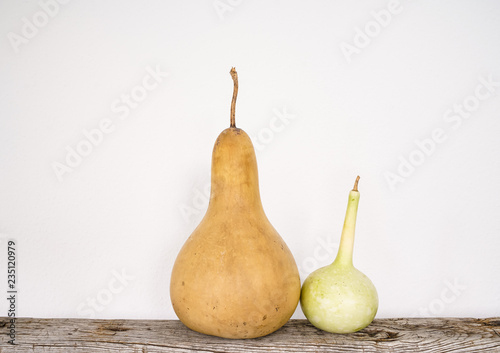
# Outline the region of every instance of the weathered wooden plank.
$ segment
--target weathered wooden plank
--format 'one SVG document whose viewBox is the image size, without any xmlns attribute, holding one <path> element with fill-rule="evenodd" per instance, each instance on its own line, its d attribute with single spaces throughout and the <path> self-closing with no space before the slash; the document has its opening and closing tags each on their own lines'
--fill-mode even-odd
<svg viewBox="0 0 500 353">
<path fill-rule="evenodd" d="M 8 318 L 0 318 L 1 337 L 0 352 L 71 353 L 123 352 L 138 353 L 179 352 L 404 352 L 500 352 L 500 318 L 477 319 L 465 318 L 420 318 L 376 319 L 367 329 L 351 334 L 332 334 L 321 331 L 315 328 L 305 320 L 293 320 L 276 332 L 265 337 L 246 340 L 234 340 L 218 338 L 197 333 L 188 329 L 177 320 L 109 320 L 20 318 L 16 320 L 16 347 L 7 343 Z"/>
</svg>

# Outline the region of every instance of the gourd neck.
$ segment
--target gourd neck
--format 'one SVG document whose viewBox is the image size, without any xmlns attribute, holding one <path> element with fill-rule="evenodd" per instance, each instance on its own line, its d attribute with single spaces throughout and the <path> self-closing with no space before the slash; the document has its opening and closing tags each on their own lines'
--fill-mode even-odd
<svg viewBox="0 0 500 353">
<path fill-rule="evenodd" d="M 349 194 L 348 204 L 341 237 L 338 254 L 333 264 L 345 266 L 353 266 L 353 249 L 354 245 L 356 221 L 360 195 L 357 189 L 357 185 L 359 180 L 359 176 L 356 180 L 354 188 Z"/>
<path fill-rule="evenodd" d="M 209 207 L 219 205 L 218 210 L 224 209 L 227 212 L 236 211 L 241 212 L 241 209 L 258 210 L 262 209 L 259 188 L 257 163 L 254 149 L 249 137 L 242 129 L 236 128 L 228 128 L 220 134 L 215 144 L 212 156 L 211 185 L 211 191 Z"/>
</svg>

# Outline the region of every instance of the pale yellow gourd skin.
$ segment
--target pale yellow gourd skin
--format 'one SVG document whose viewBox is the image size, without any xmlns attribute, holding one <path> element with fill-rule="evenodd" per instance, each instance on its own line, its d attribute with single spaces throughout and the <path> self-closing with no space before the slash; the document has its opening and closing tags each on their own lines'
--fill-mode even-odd
<svg viewBox="0 0 500 353">
<path fill-rule="evenodd" d="M 270 334 L 284 325 L 294 313 L 300 298 L 300 278 L 294 258 L 286 244 L 267 219 L 260 200 L 257 165 L 254 148 L 248 135 L 241 129 L 233 127 L 224 130 L 219 136 L 213 149 L 211 195 L 208 210 L 201 222 L 185 243 L 178 255 L 173 268 L 170 287 L 170 295 L 174 310 L 181 321 L 188 327 L 201 333 L 228 338 L 253 338 Z"/>
</svg>

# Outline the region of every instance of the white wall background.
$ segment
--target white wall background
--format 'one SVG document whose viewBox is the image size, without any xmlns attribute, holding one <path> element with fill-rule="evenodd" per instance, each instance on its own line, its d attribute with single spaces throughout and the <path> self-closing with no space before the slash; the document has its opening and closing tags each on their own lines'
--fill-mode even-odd
<svg viewBox="0 0 500 353">
<path fill-rule="evenodd" d="M 228 126 L 232 84 L 228 69 L 236 65 L 240 82 L 236 123 L 251 135 L 256 146 L 262 197 L 266 214 L 292 250 L 304 280 L 309 272 L 334 260 L 350 188 L 359 173 L 361 198 L 354 256 L 355 265 L 372 279 L 381 298 L 378 317 L 428 316 L 466 316 L 483 317 L 500 315 L 500 138 L 500 3 L 496 1 L 263 1 L 211 0 L 184 2 L 176 1 L 24 1 L 5 0 L 0 3 L 0 227 L 1 241 L 0 291 L 6 293 L 6 240 L 16 239 L 18 251 L 18 315 L 33 317 L 73 317 L 175 319 L 169 298 L 170 271 L 178 251 L 204 214 L 212 148 L 217 135 Z M 101 127 L 113 132 L 95 134 L 93 148 L 84 133 Z M 67 164 L 68 148 L 89 154 Z M 160 71 L 157 81 L 146 78 L 149 92 L 140 86 L 150 70 Z M 0 315 L 7 315 L 7 301 L 1 302 Z M 67 167 L 57 176 L 54 165 Z M 304 317 L 299 306 L 294 317 Z M 287 124 L 275 118 L 285 116 Z"/>
</svg>

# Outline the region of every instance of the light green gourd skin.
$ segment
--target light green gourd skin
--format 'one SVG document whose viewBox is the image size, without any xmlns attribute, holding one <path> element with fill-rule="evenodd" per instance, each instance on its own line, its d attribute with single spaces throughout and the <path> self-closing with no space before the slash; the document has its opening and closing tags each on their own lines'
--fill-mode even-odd
<svg viewBox="0 0 500 353">
<path fill-rule="evenodd" d="M 370 279 L 352 265 L 352 257 L 356 217 L 359 200 L 359 195 L 356 182 L 355 189 L 350 192 L 348 205 L 338 255 L 332 264 L 319 269 L 309 275 L 302 286 L 300 303 L 303 311 L 308 320 L 316 327 L 325 331 L 335 333 L 351 333 L 363 329 L 371 323 L 378 311 L 378 297 L 376 289 Z"/>
<path fill-rule="evenodd" d="M 349 333 L 358 331 L 369 325 L 375 317 L 378 307 L 378 297 L 375 287 L 368 277 L 353 267 L 336 266 L 332 265 L 315 270 L 306 280 L 303 285 L 300 300 L 302 309 L 305 315 L 314 326 L 325 331 L 335 333 Z"/>
</svg>

